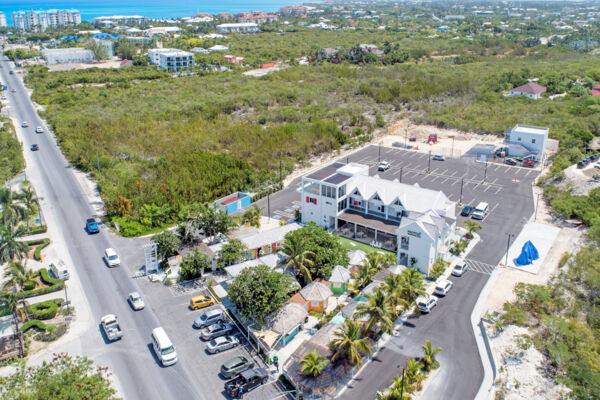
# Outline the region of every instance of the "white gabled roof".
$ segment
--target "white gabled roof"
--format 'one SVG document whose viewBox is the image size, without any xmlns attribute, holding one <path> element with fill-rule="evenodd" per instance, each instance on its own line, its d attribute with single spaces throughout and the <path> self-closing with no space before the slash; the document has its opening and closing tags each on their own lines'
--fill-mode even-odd
<svg viewBox="0 0 600 400">
<path fill-rule="evenodd" d="M 353 251 L 348 251 L 349 261 L 349 265 L 353 266 L 356 265 L 360 265 L 364 259 L 365 260 L 367 258 L 365 252 L 361 250 L 351 250 Z"/>
<path fill-rule="evenodd" d="M 354 176 L 352 192 L 356 189 L 364 199 L 371 199 L 376 193 L 385 205 L 391 205 L 397 198 L 407 210 L 424 213 L 430 210 L 435 210 L 438 212 L 445 211 L 451 202 L 443 192 L 417 187 L 410 185 L 369 176 L 359 175 Z"/>
</svg>

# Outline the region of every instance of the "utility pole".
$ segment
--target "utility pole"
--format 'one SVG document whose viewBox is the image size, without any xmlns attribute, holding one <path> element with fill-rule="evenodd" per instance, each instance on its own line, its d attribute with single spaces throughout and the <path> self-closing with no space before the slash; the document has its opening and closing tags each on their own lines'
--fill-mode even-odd
<svg viewBox="0 0 600 400">
<path fill-rule="evenodd" d="M 347 155 L 346 160 L 346 164 L 349 164 L 349 158 Z"/>
<path fill-rule="evenodd" d="M 431 158 L 431 150 L 429 151 L 428 160 L 428 167 L 426 172 L 429 173 L 431 172 L 430 166 Z"/>
<path fill-rule="evenodd" d="M 538 193 L 537 198 L 535 209 L 535 213 L 534 220 L 535 222 L 537 218 L 537 214 L 539 205 L 539 201 L 542 193 L 540 193 L 542 192 Z"/>
<path fill-rule="evenodd" d="M 402 181 L 403 167 L 401 167 L 400 171 L 400 175 L 399 180 L 401 184 Z"/>
<path fill-rule="evenodd" d="M 507 265 L 508 257 L 508 253 L 510 245 L 511 238 L 514 237 L 514 234 L 508 233 L 505 234 L 508 236 L 507 245 L 505 261 L 505 268 Z"/>
<path fill-rule="evenodd" d="M 464 179 L 465 178 L 461 178 L 460 196 L 459 203 L 462 204 L 463 189 Z"/>
<path fill-rule="evenodd" d="M 409 127 L 408 122 L 405 128 L 405 150 L 407 147 L 408 137 L 408 133 Z"/>
<path fill-rule="evenodd" d="M 270 221 L 270 196 L 269 192 L 267 196 L 268 213 L 269 223 Z"/>
<path fill-rule="evenodd" d="M 67 317 L 69 314 L 69 305 L 67 293 L 67 287 L 66 282 L 64 286 L 65 294 L 65 302 L 67 314 Z"/>
<path fill-rule="evenodd" d="M 453 158 L 453 152 L 454 146 L 455 136 L 452 136 L 452 147 L 451 154 L 451 158 Z"/>
<path fill-rule="evenodd" d="M 282 184 L 282 161 L 280 158 L 279 163 L 279 172 L 280 184 Z"/>
<path fill-rule="evenodd" d="M 405 373 L 404 375 L 405 370 L 406 369 L 402 368 L 402 372 L 401 387 L 401 392 L 400 399 L 403 399 L 404 381 Z"/>
<path fill-rule="evenodd" d="M 381 162 L 381 141 L 379 144 L 378 160 L 378 162 Z"/>
<path fill-rule="evenodd" d="M 485 166 L 484 175 L 483 182 L 485 182 L 487 174 L 488 161 L 486 159 Z"/>
</svg>

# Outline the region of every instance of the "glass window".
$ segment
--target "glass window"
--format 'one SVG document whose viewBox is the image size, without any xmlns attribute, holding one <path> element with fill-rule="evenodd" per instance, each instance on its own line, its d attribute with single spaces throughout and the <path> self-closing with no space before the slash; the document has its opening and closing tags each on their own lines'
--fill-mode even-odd
<svg viewBox="0 0 600 400">
<path fill-rule="evenodd" d="M 532 144 L 535 144 L 536 143 L 536 139 L 532 139 Z"/>
<path fill-rule="evenodd" d="M 343 197 L 346 193 L 346 186 L 345 184 L 341 186 L 340 186 L 338 190 L 338 197 Z"/>
<path fill-rule="evenodd" d="M 409 237 L 407 236 L 402 236 L 401 239 L 401 249 L 406 250 L 408 250 L 409 246 Z"/>
</svg>

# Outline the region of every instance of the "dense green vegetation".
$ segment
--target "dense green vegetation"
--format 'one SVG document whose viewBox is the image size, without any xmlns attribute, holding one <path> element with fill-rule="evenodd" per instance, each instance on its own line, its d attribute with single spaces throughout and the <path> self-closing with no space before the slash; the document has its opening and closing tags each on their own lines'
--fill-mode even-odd
<svg viewBox="0 0 600 400">
<path fill-rule="evenodd" d="M 34 49 L 21 48 L 12 49 L 4 50 L 4 55 L 13 61 L 32 58 L 40 56 L 41 54 L 40 52 Z"/>
<path fill-rule="evenodd" d="M 0 115 L 0 182 L 4 183 L 24 169 L 24 161 L 21 146 L 15 135 L 15 132 L 11 122 L 6 118 Z"/>
<path fill-rule="evenodd" d="M 519 283 L 515 288 L 516 302 L 504 304 L 503 322 L 534 328 L 533 343 L 547 358 L 544 370 L 557 381 L 563 383 L 572 390 L 572 398 L 577 399 L 585 399 L 600 398 L 600 314 L 598 310 L 600 286 L 600 250 L 596 247 L 586 247 L 568 260 L 568 268 L 564 270 L 546 286 Z"/>
</svg>

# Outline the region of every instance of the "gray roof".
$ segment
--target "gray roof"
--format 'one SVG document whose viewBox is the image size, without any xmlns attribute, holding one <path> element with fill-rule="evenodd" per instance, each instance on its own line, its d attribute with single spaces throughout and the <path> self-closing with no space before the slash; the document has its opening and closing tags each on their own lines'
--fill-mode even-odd
<svg viewBox="0 0 600 400">
<path fill-rule="evenodd" d="M 352 251 L 348 251 L 349 261 L 349 265 L 361 265 L 363 261 L 367 258 L 365 252 L 361 250 L 350 250 Z"/>
<path fill-rule="evenodd" d="M 333 270 L 331 275 L 329 279 L 329 282 L 340 283 L 346 283 L 347 281 L 351 279 L 351 275 L 350 271 L 346 268 L 340 265 L 337 265 Z"/>
<path fill-rule="evenodd" d="M 256 249 L 273 244 L 274 243 L 283 241 L 284 237 L 287 233 L 301 228 L 300 224 L 296 223 L 289 224 L 254 234 L 240 239 L 243 243 L 248 249 Z"/>
<path fill-rule="evenodd" d="M 329 287 L 320 282 L 313 281 L 309 284 L 300 290 L 300 293 L 305 300 L 310 301 L 324 301 L 329 298 L 333 294 L 329 288 Z"/>
<path fill-rule="evenodd" d="M 291 303 L 291 302 L 284 305 L 280 311 L 274 317 L 271 324 L 271 330 L 282 335 L 286 334 L 291 330 L 295 328 L 298 324 L 302 323 L 308 314 L 307 310 L 301 305 L 297 303 Z"/>
</svg>

